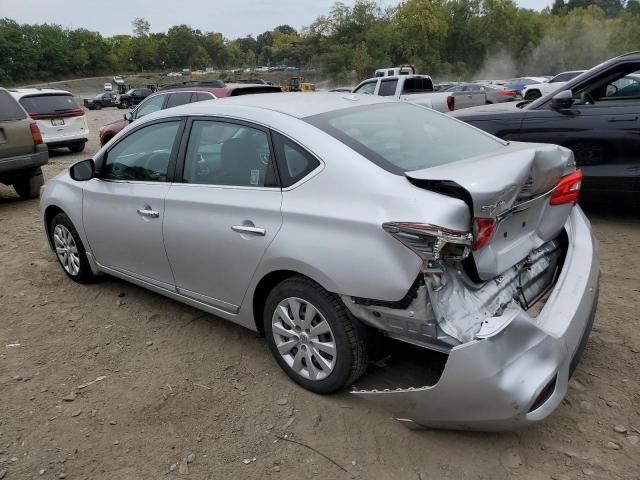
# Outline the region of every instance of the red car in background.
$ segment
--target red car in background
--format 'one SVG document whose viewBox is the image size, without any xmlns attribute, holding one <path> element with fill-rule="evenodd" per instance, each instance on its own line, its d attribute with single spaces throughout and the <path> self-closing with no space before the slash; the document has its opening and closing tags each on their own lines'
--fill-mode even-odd
<svg viewBox="0 0 640 480">
<path fill-rule="evenodd" d="M 149 96 L 132 111 L 125 114 L 124 118 L 108 124 L 100 128 L 99 133 L 101 147 L 109 141 L 119 132 L 135 120 L 154 112 L 165 109 L 189 103 L 241 95 L 264 93 L 273 93 L 282 91 L 279 86 L 260 84 L 231 83 L 227 84 L 218 81 L 214 82 L 199 82 L 193 85 L 180 84 L 164 87 Z"/>
</svg>

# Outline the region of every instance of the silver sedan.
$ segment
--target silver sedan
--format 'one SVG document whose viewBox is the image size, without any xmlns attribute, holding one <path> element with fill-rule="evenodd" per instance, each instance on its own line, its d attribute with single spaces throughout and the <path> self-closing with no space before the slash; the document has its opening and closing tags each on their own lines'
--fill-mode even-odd
<svg viewBox="0 0 640 480">
<path fill-rule="evenodd" d="M 490 430 L 510 428 L 542 420 L 559 404 L 588 337 L 595 312 L 598 288 L 597 248 L 587 221 L 577 204 L 581 178 L 569 149 L 551 145 L 505 142 L 447 116 L 415 105 L 361 96 L 316 93 L 256 95 L 186 105 L 152 114 L 124 129 L 95 155 L 49 181 L 41 197 L 41 213 L 47 237 L 67 277 L 84 284 L 103 274 L 116 276 L 264 334 L 276 361 L 295 382 L 316 393 L 331 393 L 353 384 L 365 371 L 382 337 L 408 349 L 435 350 L 447 357 L 437 382 L 354 390 L 355 395 L 388 405 L 407 425 Z"/>
</svg>

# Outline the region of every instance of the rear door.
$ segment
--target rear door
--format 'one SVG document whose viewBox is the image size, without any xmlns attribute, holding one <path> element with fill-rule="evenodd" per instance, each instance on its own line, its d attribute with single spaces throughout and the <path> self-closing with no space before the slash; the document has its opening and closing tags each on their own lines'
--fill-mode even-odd
<svg viewBox="0 0 640 480">
<path fill-rule="evenodd" d="M 25 113 L 22 109 L 9 93 L 4 90 L 0 90 L 0 159 L 22 155 L 34 152 L 34 144 L 29 125 L 31 122 Z"/>
<path fill-rule="evenodd" d="M 170 188 L 178 145 L 184 122 L 180 119 L 163 119 L 142 126 L 130 132 L 111 147 L 97 163 L 98 176 L 86 183 L 83 192 L 83 224 L 92 252 L 99 264 L 114 271 L 165 289 L 174 289 L 175 285 L 165 250 L 162 235 L 162 229 L 165 212 L 165 198 Z"/>
<path fill-rule="evenodd" d="M 226 119 L 196 118 L 189 122 L 188 144 L 184 147 L 183 162 L 177 168 L 182 174 L 183 181 L 172 186 L 166 198 L 164 230 L 165 247 L 175 278 L 178 291 L 184 295 L 232 313 L 237 312 L 252 277 L 266 249 L 279 230 L 282 222 L 280 209 L 282 194 L 276 178 L 269 132 L 261 127 Z"/>
</svg>

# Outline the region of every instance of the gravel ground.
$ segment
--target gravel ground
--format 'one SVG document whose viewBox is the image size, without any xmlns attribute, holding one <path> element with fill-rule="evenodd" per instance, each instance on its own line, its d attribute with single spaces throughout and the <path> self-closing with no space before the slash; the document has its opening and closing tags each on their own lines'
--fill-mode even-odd
<svg viewBox="0 0 640 480">
<path fill-rule="evenodd" d="M 640 474 L 640 338 L 637 313 L 640 309 L 640 220 L 636 213 L 614 216 L 605 212 L 589 212 L 600 243 L 602 273 L 600 303 L 593 333 L 564 403 L 546 422 L 528 429 L 504 434 L 488 434 L 407 430 L 383 411 L 373 410 L 347 393 L 321 397 L 299 388 L 283 374 L 272 359 L 265 342 L 250 331 L 110 277 L 89 287 L 68 281 L 47 246 L 38 217 L 38 201 L 20 201 L 11 189 L 0 185 L 0 479 L 154 479 L 170 477 L 202 479 L 250 478 L 481 479 L 638 479 Z M 98 149 L 97 128 L 124 113 L 118 109 L 88 112 L 92 137 L 84 154 L 53 152 L 44 177 L 50 178 L 73 162 L 91 156 Z M 326 455 L 282 439 L 285 435 Z"/>
</svg>

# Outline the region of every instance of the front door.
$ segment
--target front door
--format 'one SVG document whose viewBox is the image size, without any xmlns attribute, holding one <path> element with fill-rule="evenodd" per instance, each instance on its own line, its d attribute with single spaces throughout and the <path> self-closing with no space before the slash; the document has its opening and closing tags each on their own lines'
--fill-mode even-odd
<svg viewBox="0 0 640 480">
<path fill-rule="evenodd" d="M 165 210 L 165 199 L 170 188 L 171 167 L 176 154 L 178 133 L 181 128 L 181 120 L 169 119 L 148 124 L 132 132 L 110 148 L 104 157 L 98 161 L 98 177 L 86 183 L 83 193 L 83 223 L 92 252 L 97 262 L 102 266 L 164 288 L 174 289 L 175 285 L 163 243 L 162 226 Z"/>
<path fill-rule="evenodd" d="M 182 294 L 232 313 L 237 312 L 253 275 L 265 251 L 279 230 L 282 222 L 280 209 L 282 196 L 275 174 L 268 131 L 246 124 L 200 119 L 194 119 L 190 125 L 189 141 L 184 157 L 184 162 L 179 162 L 178 171 L 182 171 L 183 183 L 173 183 L 166 198 L 164 233 L 166 250 L 175 278 L 177 289 Z"/>
</svg>

